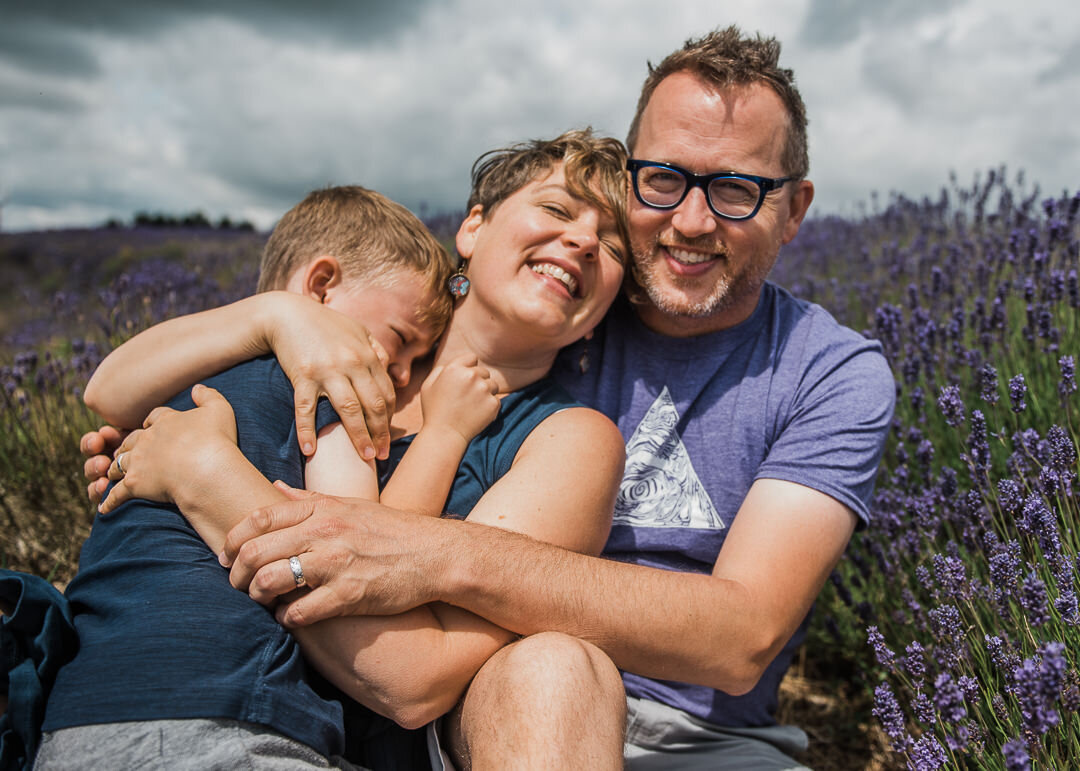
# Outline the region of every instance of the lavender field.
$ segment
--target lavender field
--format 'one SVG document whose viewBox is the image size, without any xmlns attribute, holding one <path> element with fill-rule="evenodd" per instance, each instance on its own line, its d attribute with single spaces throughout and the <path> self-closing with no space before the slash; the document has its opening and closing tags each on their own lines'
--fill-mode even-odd
<svg viewBox="0 0 1080 771">
<path fill-rule="evenodd" d="M 896 418 L 878 481 L 871 526 L 858 534 L 823 594 L 805 654 L 785 687 L 780 717 L 806 725 L 813 745 L 805 761 L 815 768 L 918 768 L 1039 769 L 1080 767 L 1080 609 L 1077 597 L 1080 549 L 1077 445 L 1080 411 L 1075 368 L 1080 349 L 1080 194 L 1049 195 L 997 169 L 968 184 L 951 183 L 931 198 L 872 201 L 859 216 L 812 218 L 782 254 L 773 279 L 830 310 L 844 323 L 881 341 L 894 370 L 898 399 Z M 252 291 L 262 235 L 209 229 L 117 228 L 37 234 L 0 234 L 0 470 L 0 564 L 48 576 L 60 586 L 71 577 L 92 515 L 84 498 L 77 438 L 96 422 L 80 403 L 80 389 L 104 352 L 153 321 L 229 301 Z"/>
</svg>

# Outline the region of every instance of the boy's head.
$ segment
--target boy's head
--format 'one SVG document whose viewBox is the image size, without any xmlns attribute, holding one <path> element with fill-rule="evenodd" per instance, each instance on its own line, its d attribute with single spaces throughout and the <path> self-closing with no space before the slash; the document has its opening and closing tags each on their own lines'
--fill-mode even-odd
<svg viewBox="0 0 1080 771">
<path fill-rule="evenodd" d="M 378 193 L 359 186 L 337 186 L 314 191 L 281 218 L 264 247 L 257 292 L 281 289 L 308 295 L 364 324 L 378 343 L 386 350 L 390 376 L 399 387 L 408 383 L 412 360 L 426 353 L 448 323 L 453 301 L 444 287 L 455 266 L 448 253 L 411 212 Z"/>
</svg>

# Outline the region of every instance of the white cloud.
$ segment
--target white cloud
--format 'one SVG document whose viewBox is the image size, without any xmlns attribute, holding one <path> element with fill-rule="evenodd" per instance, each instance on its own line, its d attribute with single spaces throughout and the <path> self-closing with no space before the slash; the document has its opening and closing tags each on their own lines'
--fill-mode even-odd
<svg viewBox="0 0 1080 771">
<path fill-rule="evenodd" d="M 818 211 L 848 211 L 876 190 L 934 195 L 954 168 L 962 180 L 1004 163 L 1043 183 L 1048 191 L 1077 187 L 1068 170 L 1079 168 L 1080 131 L 1075 98 L 1080 48 L 1070 37 L 1079 13 L 1069 5 L 1031 0 L 1021 8 L 1003 0 L 877 4 L 782 0 L 772 2 L 692 0 L 674 3 L 558 0 L 521 9 L 491 0 L 412 2 L 387 15 L 378 3 L 331 5 L 322 17 L 280 3 L 255 16 L 246 0 L 224 6 L 156 0 L 131 20 L 107 4 L 96 18 L 55 1 L 6 36 L 30 29 L 46 50 L 69 52 L 51 68 L 35 67 L 35 46 L 0 51 L 0 195 L 5 229 L 96 223 L 142 210 L 249 217 L 265 228 L 309 189 L 329 183 L 359 183 L 374 187 L 418 211 L 460 208 L 467 194 L 469 166 L 479 153 L 494 146 L 587 124 L 621 138 L 629 122 L 648 59 L 656 62 L 685 39 L 729 23 L 776 36 L 783 42 L 783 64 L 794 69 L 810 113 L 811 163 Z"/>
</svg>

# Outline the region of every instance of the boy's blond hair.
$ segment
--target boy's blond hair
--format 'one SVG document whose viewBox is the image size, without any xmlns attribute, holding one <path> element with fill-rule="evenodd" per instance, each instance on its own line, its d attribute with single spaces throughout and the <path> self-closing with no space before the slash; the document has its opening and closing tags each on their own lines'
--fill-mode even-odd
<svg viewBox="0 0 1080 771">
<path fill-rule="evenodd" d="M 626 170 L 626 151 L 621 142 L 616 139 L 594 135 L 590 127 L 566 132 L 553 140 L 533 140 L 490 151 L 480 156 L 472 167 L 472 190 L 468 203 L 468 210 L 480 204 L 485 219 L 489 218 L 499 204 L 515 192 L 543 174 L 550 173 L 557 163 L 562 163 L 568 189 L 575 195 L 608 212 L 615 218 L 619 236 L 628 249 L 629 239 L 626 206 L 627 185 Z"/>
<path fill-rule="evenodd" d="M 359 185 L 329 187 L 313 191 L 284 215 L 275 227 L 263 251 L 257 292 L 282 289 L 295 271 L 321 256 L 332 256 L 339 262 L 345 281 L 369 281 L 377 285 L 389 271 L 398 268 L 411 268 L 426 276 L 425 286 L 432 298 L 417 311 L 422 321 L 445 326 L 452 310 L 452 299 L 445 286 L 455 267 L 451 257 L 418 218 L 401 205 L 376 192 Z"/>
</svg>

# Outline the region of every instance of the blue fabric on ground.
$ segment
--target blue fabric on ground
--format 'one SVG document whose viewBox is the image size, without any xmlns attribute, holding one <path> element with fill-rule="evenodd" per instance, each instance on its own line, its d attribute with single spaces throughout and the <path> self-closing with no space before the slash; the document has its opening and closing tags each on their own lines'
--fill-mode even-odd
<svg viewBox="0 0 1080 771">
<path fill-rule="evenodd" d="M 48 694 L 58 670 L 74 656 L 78 649 L 78 641 L 67 599 L 45 580 L 36 576 L 0 568 L 0 600 L 12 608 L 12 614 L 0 617 L 0 691 L 6 687 L 8 698 L 7 710 L 0 717 L 0 770 L 31 769 L 40 741 L 40 730 Z"/>
</svg>

